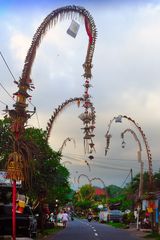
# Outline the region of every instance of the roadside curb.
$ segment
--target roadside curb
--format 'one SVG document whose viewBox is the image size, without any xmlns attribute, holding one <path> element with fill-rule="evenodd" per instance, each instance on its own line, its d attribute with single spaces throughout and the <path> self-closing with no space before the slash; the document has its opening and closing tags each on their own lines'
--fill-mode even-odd
<svg viewBox="0 0 160 240">
<path fill-rule="evenodd" d="M 151 233 L 151 230 L 149 229 L 142 229 L 138 230 L 135 228 L 127 228 L 129 229 L 124 229 L 129 232 L 133 235 L 140 238 L 146 238 L 147 234 Z M 148 238 L 147 236 L 147 240 L 153 240 L 153 238 Z"/>
</svg>

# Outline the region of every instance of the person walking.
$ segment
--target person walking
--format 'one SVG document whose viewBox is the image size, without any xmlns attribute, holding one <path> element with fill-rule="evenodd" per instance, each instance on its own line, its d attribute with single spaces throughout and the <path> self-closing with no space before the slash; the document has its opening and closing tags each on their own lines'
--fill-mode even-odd
<svg viewBox="0 0 160 240">
<path fill-rule="evenodd" d="M 67 225 L 67 223 L 69 219 L 69 217 L 66 211 L 64 209 L 64 212 L 62 214 L 62 219 L 63 227 L 64 229 Z"/>
</svg>

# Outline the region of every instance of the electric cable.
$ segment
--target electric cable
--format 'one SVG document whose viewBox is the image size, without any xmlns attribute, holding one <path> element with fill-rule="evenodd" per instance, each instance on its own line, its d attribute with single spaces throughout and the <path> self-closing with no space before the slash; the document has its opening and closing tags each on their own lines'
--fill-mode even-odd
<svg viewBox="0 0 160 240">
<path fill-rule="evenodd" d="M 3 89 L 14 102 L 15 100 L 11 95 L 0 82 L 0 85 Z"/>
<path fill-rule="evenodd" d="M 98 162 L 98 165 L 103 166 L 105 165 L 103 164 L 107 165 L 106 164 L 108 165 L 108 162 L 104 162 L 94 159 L 94 161 L 92 161 L 92 165 L 95 166 Z M 115 164 L 117 165 L 115 166 L 114 164 L 111 164 L 107 167 L 113 168 L 111 167 L 116 168 L 123 169 L 121 168 L 125 169 L 127 169 L 122 167 L 124 166 L 120 165 Z M 67 157 L 72 159 L 73 161 L 75 159 L 80 161 L 81 159 L 82 161 L 82 158 L 70 157 L 71 156 L 64 155 L 62 155 L 66 157 L 67 156 Z M 133 167 L 136 168 L 138 171 L 139 169 L 139 167 L 137 166 Z M 85 159 L 86 158 L 83 159 L 84 161 Z M 102 164 L 102 165 L 99 164 L 103 163 Z M 129 169 L 128 167 L 127 170 Z M 128 163 L 129 165 L 129 162 Z"/>
<path fill-rule="evenodd" d="M 107 166 L 99 164 L 96 164 L 92 163 L 92 167 L 98 167 L 107 169 L 118 170 L 123 171 L 127 171 L 130 170 L 125 168 L 121 168 L 119 167 L 120 168 L 117 167 Z M 63 157 L 74 161 L 78 161 L 79 162 L 83 160 L 77 159 L 63 155 Z"/>
<path fill-rule="evenodd" d="M 11 75 L 14 80 L 15 82 L 16 80 L 12 72 L 5 59 L 1 51 L 0 50 L 0 54 L 7 68 Z"/>
<path fill-rule="evenodd" d="M 137 159 L 128 159 L 122 158 L 124 159 L 120 158 L 108 158 L 101 156 L 95 156 L 99 159 L 104 159 L 106 163 L 106 159 L 108 161 L 112 160 L 115 161 L 135 161 L 136 163 Z M 65 153 L 68 155 L 75 155 L 80 157 L 84 157 L 85 156 L 81 154 L 69 153 Z M 154 159 L 154 161 L 159 161 L 159 159 Z"/>
<path fill-rule="evenodd" d="M 6 106 L 9 106 L 7 104 L 0 100 L 0 104 L 1 103 Z"/>
<path fill-rule="evenodd" d="M 120 187 L 121 189 L 126 182 L 131 173 L 131 170 L 130 170 L 127 176 L 121 185 Z"/>
<path fill-rule="evenodd" d="M 0 54 L 6 66 L 14 81 L 15 82 L 17 82 L 8 64 L 7 63 L 7 62 L 4 57 L 1 51 L 0 50 Z M 4 87 L 0 82 L 0 85 L 4 90 L 12 99 L 12 100 L 16 102 L 16 101 Z M 36 113 L 36 118 L 38 123 L 38 127 L 40 128 L 40 124 L 37 112 Z M 27 99 L 28 103 L 31 104 L 36 110 L 36 106 Z"/>
<path fill-rule="evenodd" d="M 99 163 L 105 163 L 105 164 L 112 161 L 112 163 L 115 161 L 126 161 L 126 162 L 128 165 L 130 161 L 131 161 L 135 163 L 137 162 L 137 159 L 125 159 L 113 158 L 109 158 L 97 156 L 93 161 L 94 163 L 95 161 Z M 66 155 L 73 155 L 74 158 L 76 156 L 80 158 L 85 158 L 85 156 L 83 155 L 71 153 L 66 153 Z M 98 161 L 100 160 L 96 161 L 96 160 L 96 158 L 101 159 L 107 160 L 107 162 L 105 161 Z M 144 171 L 148 171 L 148 168 L 146 167 L 144 167 Z M 153 167 L 154 172 L 158 171 L 157 170 L 156 166 L 154 169 Z M 138 165 L 137 165 L 133 168 L 139 169 Z M 157 161 L 160 162 L 158 161 L 160 160 L 156 159 L 153 161 Z M 148 162 L 144 161 L 145 164 L 148 164 L 146 163 Z M 124 166 L 124 163 L 123 164 Z"/>
</svg>

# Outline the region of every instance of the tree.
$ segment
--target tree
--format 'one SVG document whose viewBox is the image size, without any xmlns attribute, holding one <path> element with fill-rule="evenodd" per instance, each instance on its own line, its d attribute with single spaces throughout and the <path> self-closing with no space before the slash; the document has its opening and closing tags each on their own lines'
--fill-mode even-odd
<svg viewBox="0 0 160 240">
<path fill-rule="evenodd" d="M 49 146 L 45 136 L 46 136 L 46 132 L 41 129 L 30 128 L 26 129 L 26 139 L 35 143 L 38 148 L 39 152 L 38 150 L 35 155 L 33 160 L 34 170 L 34 174 L 32 178 L 32 185 L 31 192 L 29 189 L 29 194 L 30 192 L 32 196 L 39 196 L 42 191 L 44 195 L 45 193 L 45 197 L 49 203 L 52 203 L 55 199 L 59 199 L 63 204 L 66 200 L 66 195 L 69 193 L 70 189 L 68 180 L 69 176 L 69 172 L 68 171 L 65 167 L 60 164 L 61 154 L 58 152 L 53 151 L 50 146 Z"/>
<path fill-rule="evenodd" d="M 10 132 L 10 120 L 7 118 L 3 119 L 5 120 L 0 120 L 0 169 L 5 169 L 5 164 L 7 160 L 9 154 L 12 150 L 13 143 L 12 136 Z"/>
<path fill-rule="evenodd" d="M 160 181 L 160 168 L 159 171 L 154 174 L 154 182 L 155 190 L 159 191 Z"/>
<path fill-rule="evenodd" d="M 68 180 L 69 176 L 69 172 L 65 167 L 60 164 L 61 154 L 58 152 L 53 151 L 46 141 L 46 132 L 41 129 L 31 128 L 27 128 L 25 132 L 24 141 L 28 143 L 32 152 L 33 157 L 29 163 L 29 167 L 28 171 L 30 182 L 29 180 L 29 184 L 23 184 L 23 188 L 20 191 L 27 194 L 30 198 L 31 202 L 38 198 L 45 198 L 46 201 L 50 203 L 58 198 L 63 204 L 66 200 L 66 195 L 70 192 L 70 188 Z M 6 118 L 4 120 L 0 120 L 0 168 L 5 170 L 5 166 L 9 153 L 12 152 L 12 136 L 10 132 L 10 120 Z"/>
<path fill-rule="evenodd" d="M 110 197 L 112 197 L 112 198 L 117 196 L 122 190 L 122 188 L 115 185 L 111 185 L 107 186 L 107 191 Z"/>
<path fill-rule="evenodd" d="M 87 185 L 83 185 L 75 195 L 74 198 L 73 203 L 76 209 L 87 210 L 93 206 L 95 202 L 94 198 L 95 192 L 95 188 L 89 184 L 85 184 Z"/>
</svg>

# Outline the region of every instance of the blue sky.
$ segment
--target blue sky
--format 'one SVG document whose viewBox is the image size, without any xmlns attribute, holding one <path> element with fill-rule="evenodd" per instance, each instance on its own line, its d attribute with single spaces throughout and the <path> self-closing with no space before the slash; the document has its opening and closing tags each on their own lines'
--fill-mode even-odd
<svg viewBox="0 0 160 240">
<path fill-rule="evenodd" d="M 27 3 L 27 5 L 25 1 L 17 0 L 0 0 L 1 10 L 6 11 L 12 10 L 15 9 L 22 9 L 27 11 L 27 9 L 32 8 L 45 7 L 43 8 L 55 6 L 73 5 L 86 6 L 88 5 L 96 7 L 113 6 L 113 7 L 120 6 L 124 7 L 125 6 L 133 6 L 150 4 L 159 4 L 159 0 L 114 0 L 91 0 L 93 1 L 83 0 L 78 1 L 68 0 L 59 0 L 55 1 L 49 0 L 28 0 Z"/>
<path fill-rule="evenodd" d="M 0 30 L 1 42 L 0 49 L 17 80 L 21 75 L 26 54 L 30 46 L 34 33 L 45 17 L 52 11 L 59 7 L 75 4 L 85 7 L 92 15 L 97 26 L 98 34 L 93 61 L 93 73 L 91 93 L 93 102 L 96 108 L 96 134 L 95 138 L 96 152 L 94 162 L 90 162 L 91 173 L 84 162 L 85 158 L 83 148 L 82 124 L 78 117 L 83 111 L 82 107 L 78 109 L 76 105 L 69 106 L 57 119 L 50 138 L 50 145 L 57 151 L 65 138 L 70 137 L 76 140 L 76 149 L 72 143 L 68 143 L 65 148 L 63 161 L 69 160 L 73 163 L 67 165 L 71 173 L 72 183 L 77 178 L 77 174 L 85 173 L 91 177 L 102 177 L 106 185 L 111 183 L 121 185 L 131 167 L 135 175 L 140 170 L 137 161 L 137 146 L 131 136 L 127 137 L 127 144 L 125 150 L 121 148 L 120 133 L 127 127 L 135 128 L 126 121 L 121 124 L 113 124 L 111 130 L 112 138 L 111 147 L 106 160 L 104 155 L 105 143 L 105 134 L 110 120 L 119 114 L 131 116 L 142 128 L 145 133 L 152 152 L 154 171 L 159 170 L 160 115 L 159 111 L 160 95 L 160 75 L 159 71 L 160 61 L 160 1 L 115 1 L 72 1 L 33 1 L 24 2 L 20 1 L 0 1 Z M 83 23 L 80 21 L 80 30 L 75 40 L 65 33 L 70 24 L 70 20 L 65 20 L 49 30 L 38 48 L 31 75 L 36 88 L 32 94 L 32 103 L 37 106 L 37 112 L 39 120 L 39 125 L 35 114 L 28 125 L 46 129 L 46 124 L 54 109 L 63 102 L 71 97 L 77 97 L 82 96 L 84 90 L 82 85 L 84 81 L 82 77 L 83 71 L 82 65 L 85 58 L 88 41 Z M 17 90 L 1 58 L 0 63 L 1 83 L 11 94 Z M 1 88 L 1 96 L 0 100 L 8 104 L 11 109 L 13 102 Z M 143 141 L 137 132 L 143 146 L 143 157 L 146 171 L 148 167 L 145 148 Z M 0 105 L 1 117 L 5 106 Z M 101 165 L 96 167 L 93 163 Z M 122 168 L 123 172 L 117 169 Z"/>
</svg>

